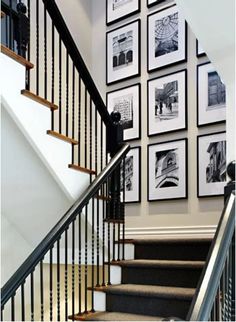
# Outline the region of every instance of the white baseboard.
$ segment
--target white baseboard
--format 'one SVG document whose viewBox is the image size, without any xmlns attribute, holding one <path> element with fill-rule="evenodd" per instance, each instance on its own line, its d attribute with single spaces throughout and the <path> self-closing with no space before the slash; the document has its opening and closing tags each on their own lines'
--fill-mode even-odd
<svg viewBox="0 0 236 322">
<path fill-rule="evenodd" d="M 150 227 L 130 228 L 126 228 L 125 233 L 125 238 L 127 239 L 132 238 L 130 239 L 139 238 L 157 238 L 161 237 L 165 238 L 192 238 L 190 237 L 199 238 L 211 238 L 214 236 L 217 226 L 215 225 L 211 225 L 207 226 L 188 226 L 166 227 Z"/>
</svg>

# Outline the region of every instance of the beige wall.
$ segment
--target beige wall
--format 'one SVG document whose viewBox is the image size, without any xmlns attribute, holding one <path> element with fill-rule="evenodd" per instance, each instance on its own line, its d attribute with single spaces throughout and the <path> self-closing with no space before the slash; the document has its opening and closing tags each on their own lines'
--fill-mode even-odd
<svg viewBox="0 0 236 322">
<path fill-rule="evenodd" d="M 105 101 L 106 92 L 137 83 L 141 81 L 142 91 L 141 120 L 142 132 L 141 140 L 134 141 L 130 146 L 137 146 L 141 145 L 142 165 L 141 204 L 130 204 L 126 206 L 126 221 L 129 232 L 134 232 L 133 228 L 150 228 L 154 231 L 163 228 L 172 227 L 186 227 L 197 226 L 200 231 L 204 230 L 217 224 L 223 205 L 223 197 L 197 199 L 197 188 L 196 137 L 200 134 L 210 133 L 225 130 L 225 124 L 220 125 L 208 126 L 198 129 L 196 125 L 196 64 L 208 61 L 207 56 L 197 60 L 196 53 L 196 39 L 188 26 L 188 62 L 148 74 L 146 63 L 147 59 L 146 48 L 147 39 L 146 26 L 147 14 L 158 10 L 157 6 L 151 9 L 146 8 L 146 1 L 141 0 L 141 14 L 132 17 L 113 25 L 108 28 L 105 23 L 105 0 L 93 0 L 92 8 L 93 12 L 92 67 L 92 74 L 99 89 Z M 177 132 L 151 138 L 147 138 L 147 80 L 185 68 L 186 66 L 188 70 L 188 131 Z M 188 146 L 189 150 L 188 157 L 189 168 L 188 185 L 188 192 L 189 196 L 187 200 L 167 201 L 147 202 L 147 144 L 173 140 L 188 137 Z M 141 18 L 141 77 L 136 77 L 131 80 L 119 83 L 112 86 L 106 86 L 105 74 L 106 68 L 106 47 L 105 43 L 106 31 L 113 29 L 137 18 Z"/>
</svg>

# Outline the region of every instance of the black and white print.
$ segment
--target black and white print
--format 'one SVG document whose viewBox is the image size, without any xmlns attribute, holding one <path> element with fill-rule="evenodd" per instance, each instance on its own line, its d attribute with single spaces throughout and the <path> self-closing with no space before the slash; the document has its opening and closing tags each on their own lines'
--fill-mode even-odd
<svg viewBox="0 0 236 322">
<path fill-rule="evenodd" d="M 107 25 L 110 25 L 130 16 L 131 16 L 139 12 L 140 12 L 140 4 L 141 0 L 106 0 L 106 19 Z"/>
<path fill-rule="evenodd" d="M 203 135 L 198 137 L 198 175 L 199 180 L 198 183 L 198 196 L 201 197 L 206 196 L 223 195 L 224 187 L 226 184 L 226 136 L 225 132 L 221 132 L 215 134 L 207 135 Z"/>
<path fill-rule="evenodd" d="M 167 0 L 147 0 L 147 6 L 150 7 L 151 7 L 158 4 L 165 2 Z"/>
<path fill-rule="evenodd" d="M 211 63 L 208 63 L 197 66 L 197 79 L 198 88 L 197 86 L 198 104 L 198 126 L 225 121 L 226 115 L 226 88 L 219 75 Z"/>
<path fill-rule="evenodd" d="M 186 70 L 185 70 L 167 75 L 148 81 L 148 135 L 154 135 L 182 129 L 186 128 L 186 83 L 186 79 L 187 75 Z"/>
<path fill-rule="evenodd" d="M 140 187 L 141 183 L 141 173 L 140 154 L 141 148 L 139 147 L 134 147 L 136 148 L 131 148 L 125 159 L 125 164 L 121 163 L 121 181 L 122 201 L 123 199 L 123 195 L 126 203 L 136 202 L 140 202 L 141 197 L 140 196 L 141 191 Z"/>
<path fill-rule="evenodd" d="M 187 139 L 182 139 L 180 140 L 172 141 L 149 145 L 148 148 L 148 200 L 151 201 L 157 200 L 180 199 L 187 198 Z"/>
<path fill-rule="evenodd" d="M 112 10 L 115 11 L 119 9 L 123 6 L 124 6 L 133 1 L 134 0 L 112 0 Z"/>
<path fill-rule="evenodd" d="M 178 62 L 182 62 L 186 60 L 186 24 L 183 15 L 179 11 L 176 5 L 159 11 L 148 16 L 148 70 L 149 72 Z"/>
<path fill-rule="evenodd" d="M 124 141 L 128 141 L 140 138 L 140 97 L 141 93 L 140 84 L 136 84 L 131 86 L 130 86 L 117 90 L 107 93 L 107 105 L 109 113 L 110 114 L 115 111 L 121 113 L 121 124 L 124 130 Z"/>
<path fill-rule="evenodd" d="M 107 76 L 107 83 L 108 85 L 116 82 L 136 76 L 140 74 L 140 20 L 137 20 L 131 23 L 130 23 L 111 31 L 107 32 Z"/>
</svg>

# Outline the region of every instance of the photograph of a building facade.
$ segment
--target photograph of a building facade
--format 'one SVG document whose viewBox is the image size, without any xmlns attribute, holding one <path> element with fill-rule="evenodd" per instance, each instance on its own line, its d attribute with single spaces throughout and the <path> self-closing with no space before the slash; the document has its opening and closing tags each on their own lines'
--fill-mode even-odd
<svg viewBox="0 0 236 322">
<path fill-rule="evenodd" d="M 219 108 L 223 108 L 225 107 L 226 99 L 226 93 L 225 86 L 222 82 L 217 72 L 215 71 L 208 73 L 208 103 L 207 110 L 215 109 Z"/>
<path fill-rule="evenodd" d="M 129 64 L 132 64 L 133 60 L 133 31 L 131 30 L 126 33 L 123 33 L 113 38 L 113 70 L 116 70 L 121 68 Z"/>
<path fill-rule="evenodd" d="M 113 100 L 113 111 L 116 111 L 120 113 L 121 115 L 121 124 L 124 130 L 127 129 L 132 128 L 133 126 L 133 94 L 131 93 L 124 96 L 119 97 L 115 97 Z"/>
<path fill-rule="evenodd" d="M 226 181 L 226 141 L 220 141 L 218 142 L 211 142 L 208 147 L 207 152 L 209 155 L 209 163 L 206 169 L 206 181 L 207 183 L 216 182 L 222 182 Z"/>
</svg>

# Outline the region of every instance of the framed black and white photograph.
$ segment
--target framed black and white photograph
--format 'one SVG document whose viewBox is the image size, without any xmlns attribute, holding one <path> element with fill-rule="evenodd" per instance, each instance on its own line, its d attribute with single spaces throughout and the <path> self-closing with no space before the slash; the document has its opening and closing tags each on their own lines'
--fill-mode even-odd
<svg viewBox="0 0 236 322">
<path fill-rule="evenodd" d="M 148 81 L 148 136 L 156 135 L 173 131 L 182 130 L 187 128 L 187 69 L 181 71 L 156 78 Z"/>
<path fill-rule="evenodd" d="M 179 140 L 171 141 L 148 145 L 148 201 L 162 200 L 185 199 L 187 198 L 188 191 L 187 184 L 187 139 L 181 139 Z"/>
<path fill-rule="evenodd" d="M 219 75 L 216 71 L 214 67 L 211 63 L 206 63 L 197 66 L 197 125 L 201 126 L 209 124 L 213 124 L 223 122 L 226 120 L 226 88 Z"/>
<path fill-rule="evenodd" d="M 149 8 L 158 4 L 165 2 L 167 0 L 147 0 L 147 7 L 149 7 Z"/>
<path fill-rule="evenodd" d="M 121 191 L 123 192 L 125 188 L 125 203 L 129 203 L 140 202 L 141 200 L 141 147 L 133 147 L 135 148 L 131 148 L 127 155 L 125 159 L 125 166 L 121 162 Z M 125 172 L 125 176 L 124 175 L 123 177 L 123 172 Z M 122 180 L 125 177 L 125 181 Z M 122 199 L 123 201 L 123 196 Z"/>
<path fill-rule="evenodd" d="M 198 39 L 197 41 L 196 39 L 196 53 L 197 57 L 201 57 L 206 55 L 205 51 L 204 50 L 199 43 Z"/>
<path fill-rule="evenodd" d="M 198 136 L 197 147 L 198 169 L 197 167 L 198 175 L 198 197 L 220 196 L 224 194 L 224 188 L 226 184 L 226 132 L 213 133 L 215 134 Z"/>
<path fill-rule="evenodd" d="M 135 21 L 127 24 L 114 30 L 107 32 L 106 43 L 106 58 L 107 64 L 106 77 L 107 85 L 111 84 L 140 75 L 140 19 Z"/>
<path fill-rule="evenodd" d="M 106 0 L 106 25 L 110 25 L 117 22 L 121 20 L 129 17 L 140 12 L 140 4 L 141 0 Z"/>
<path fill-rule="evenodd" d="M 148 49 L 148 73 L 164 67 L 172 65 L 178 63 L 186 61 L 187 57 L 187 48 L 186 44 L 187 40 L 187 29 L 185 20 L 183 14 L 179 11 L 177 6 L 176 5 L 163 9 L 149 15 L 147 23 L 148 43 L 147 45 Z"/>
<path fill-rule="evenodd" d="M 113 111 L 118 111 L 121 115 L 121 122 L 124 132 L 124 141 L 129 141 L 137 139 L 140 139 L 141 134 L 140 117 L 141 92 L 141 84 L 137 84 L 130 86 L 126 87 L 107 93 L 107 107 L 110 115 Z"/>
</svg>

